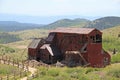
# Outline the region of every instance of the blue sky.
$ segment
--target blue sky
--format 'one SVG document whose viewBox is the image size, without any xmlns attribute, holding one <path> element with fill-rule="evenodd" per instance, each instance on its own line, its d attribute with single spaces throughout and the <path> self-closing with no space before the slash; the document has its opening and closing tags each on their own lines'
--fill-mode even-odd
<svg viewBox="0 0 120 80">
<path fill-rule="evenodd" d="M 0 0 L 0 21 L 16 21 L 24 23 L 30 23 L 45 24 L 49 24 L 60 19 L 64 19 L 66 18 L 68 19 L 83 18 L 91 20 L 94 20 L 101 17 L 110 16 L 119 16 L 120 18 L 120 0 Z"/>
<path fill-rule="evenodd" d="M 120 16 L 120 0 L 0 0 L 0 14 L 15 14 L 20 15 L 37 16 L 56 16 L 73 15 L 90 16 Z"/>
</svg>

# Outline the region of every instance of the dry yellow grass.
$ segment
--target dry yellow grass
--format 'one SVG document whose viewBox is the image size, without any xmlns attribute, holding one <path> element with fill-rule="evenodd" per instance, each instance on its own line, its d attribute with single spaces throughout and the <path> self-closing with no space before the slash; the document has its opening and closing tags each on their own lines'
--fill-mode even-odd
<svg viewBox="0 0 120 80">
<path fill-rule="evenodd" d="M 13 34 L 18 36 L 23 40 L 25 40 L 33 38 L 37 38 L 46 37 L 47 36 L 49 31 L 44 29 L 33 29 L 31 30 L 27 30 L 15 32 L 10 32 L 10 34 Z"/>
</svg>

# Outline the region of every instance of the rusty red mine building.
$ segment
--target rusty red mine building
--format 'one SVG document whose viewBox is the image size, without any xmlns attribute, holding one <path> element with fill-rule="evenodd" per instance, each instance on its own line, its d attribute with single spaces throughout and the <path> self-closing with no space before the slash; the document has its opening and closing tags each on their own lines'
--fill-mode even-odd
<svg viewBox="0 0 120 80">
<path fill-rule="evenodd" d="M 66 65 L 71 66 L 69 65 L 78 66 L 83 66 L 100 67 L 104 67 L 109 64 L 110 64 L 110 60 L 111 58 L 109 54 L 102 48 L 102 32 L 94 28 L 58 28 L 54 30 L 51 30 L 47 38 L 45 39 L 35 39 L 29 44 L 28 49 L 28 55 L 29 59 L 34 59 L 38 61 L 41 61 L 48 64 L 53 64 L 57 62 L 58 61 Z"/>
</svg>

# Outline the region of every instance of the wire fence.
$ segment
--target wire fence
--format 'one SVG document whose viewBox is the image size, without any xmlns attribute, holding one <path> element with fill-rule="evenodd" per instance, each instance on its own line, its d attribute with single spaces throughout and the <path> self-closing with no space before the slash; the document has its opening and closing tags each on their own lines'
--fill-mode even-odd
<svg viewBox="0 0 120 80">
<path fill-rule="evenodd" d="M 20 62 L 17 60 L 16 62 L 15 59 L 13 59 L 8 56 L 6 56 L 2 55 L 1 57 L 0 55 L 0 64 L 3 64 L 15 66 L 20 70 L 15 70 L 11 73 L 9 73 L 4 76 L 0 77 L 0 80 L 16 80 L 26 76 L 28 76 L 29 72 L 28 74 L 29 70 L 29 62 L 27 63 L 23 62 L 25 61 Z"/>
</svg>

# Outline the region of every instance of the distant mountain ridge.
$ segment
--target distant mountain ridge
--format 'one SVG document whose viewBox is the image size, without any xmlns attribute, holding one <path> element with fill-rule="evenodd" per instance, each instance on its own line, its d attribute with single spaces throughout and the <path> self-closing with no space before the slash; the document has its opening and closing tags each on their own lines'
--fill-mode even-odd
<svg viewBox="0 0 120 80">
<path fill-rule="evenodd" d="M 83 19 L 77 18 L 73 20 L 69 19 L 62 19 L 54 22 L 50 24 L 44 26 L 44 28 L 53 29 L 53 28 L 62 27 L 69 27 L 74 26 L 72 27 L 76 26 L 75 27 L 77 26 L 82 27 L 86 24 L 90 22 L 89 20 L 85 19 Z"/>
<path fill-rule="evenodd" d="M 44 26 L 39 24 L 25 23 L 21 23 L 14 21 L 0 21 L 0 31 L 7 31 L 5 32 L 10 31 L 8 32 L 13 31 L 17 31 L 31 29 L 38 28 L 42 26 Z"/>
<path fill-rule="evenodd" d="M 97 19 L 96 19 L 92 21 L 86 19 L 82 19 L 78 18 L 73 20 L 69 19 L 62 19 L 50 24 L 44 26 L 44 28 L 51 29 L 53 29 L 59 27 L 83 27 L 92 28 L 96 28 L 100 30 L 106 29 L 109 28 L 116 26 L 119 26 L 120 24 L 120 17 L 110 16 L 106 17 L 104 17 Z"/>
<path fill-rule="evenodd" d="M 15 31 L 19 31 L 31 29 L 53 29 L 59 27 L 83 27 L 92 28 L 96 28 L 101 30 L 109 28 L 120 25 L 120 17 L 116 17 L 113 16 L 109 17 L 103 17 L 92 21 L 85 19 L 78 18 L 74 19 L 61 19 L 54 22 L 50 24 L 43 25 L 39 24 L 24 23 L 20 23 L 15 21 L 0 21 L 0 31 L 7 32 Z"/>
<path fill-rule="evenodd" d="M 101 30 L 109 28 L 120 25 L 120 17 L 116 17 L 112 16 L 113 17 L 105 17 L 97 19 L 93 21 L 92 21 L 84 26 L 85 27 L 92 28 L 96 28 Z"/>
<path fill-rule="evenodd" d="M 83 27 L 96 28 L 101 30 L 110 28 L 118 26 L 120 26 L 120 17 L 102 17 L 104 18 L 100 18 L 93 21 L 88 20 L 84 19 L 82 19 L 78 18 L 73 20 L 74 19 L 70 20 L 72 19 L 63 19 L 56 21 L 53 23 L 46 25 L 33 24 L 25 23 L 21 23 L 13 21 L 0 21 L 0 43 L 5 43 L 14 42 L 16 41 L 28 39 L 42 37 L 48 35 L 48 31 L 49 29 L 53 29 L 59 27 Z M 38 29 L 35 29 L 36 28 Z"/>
</svg>

